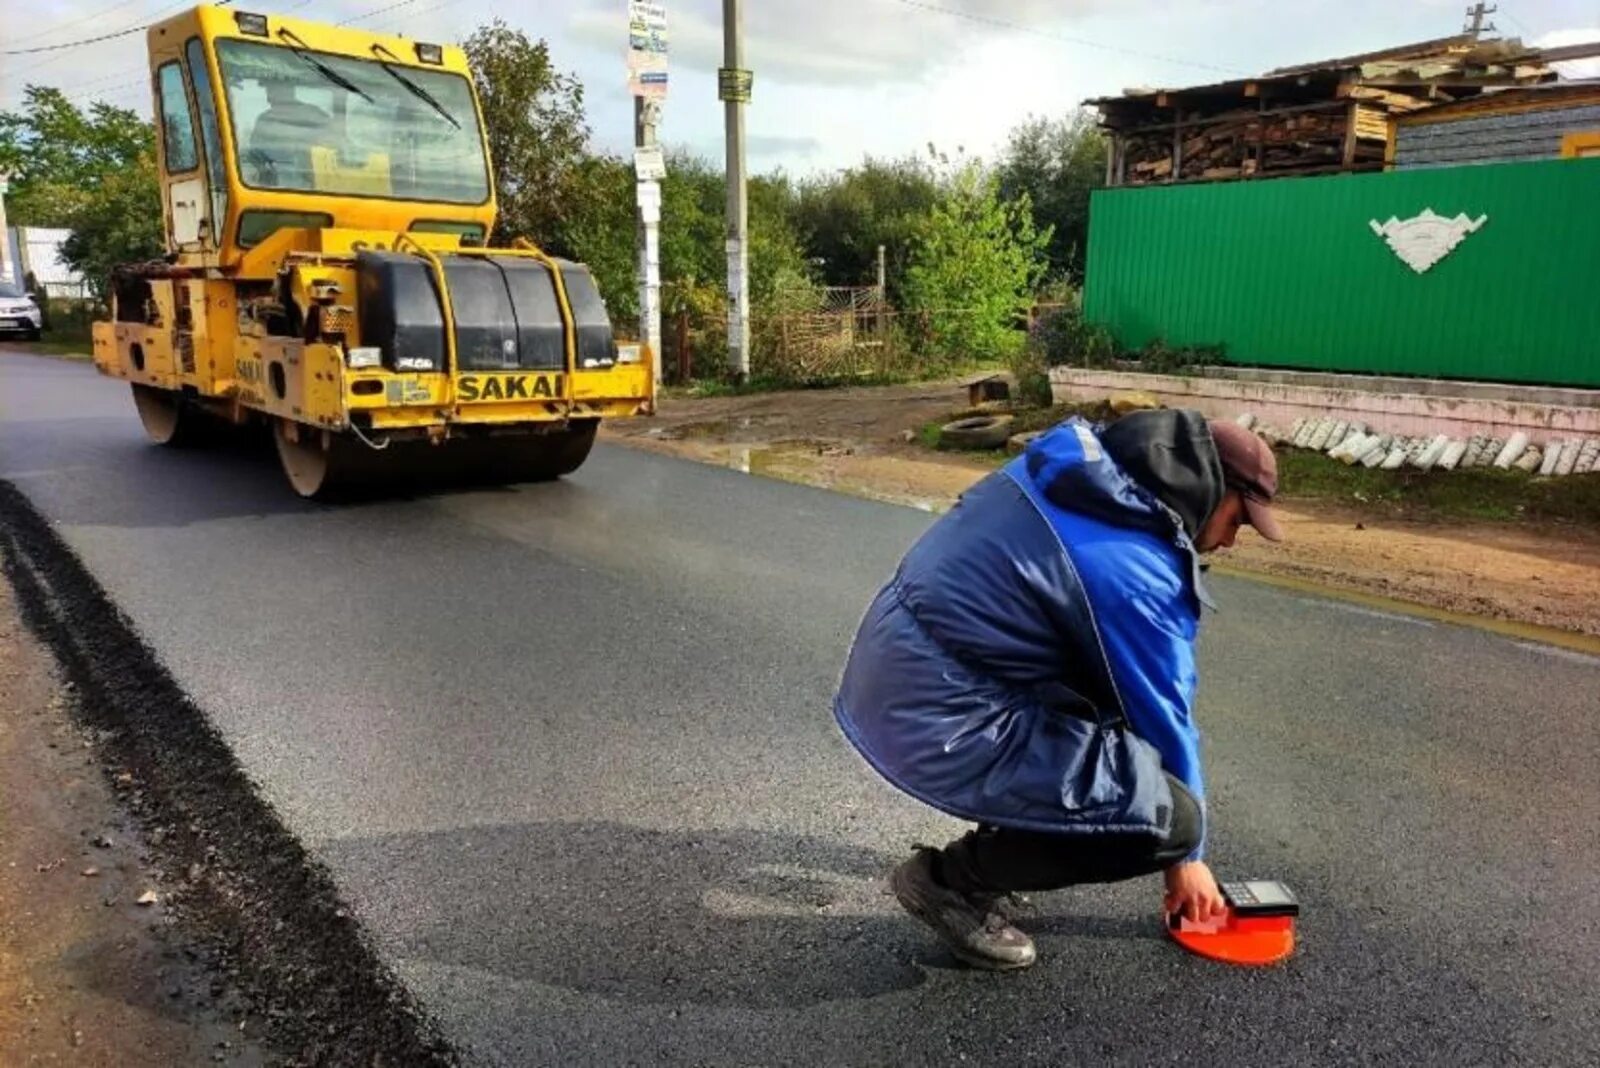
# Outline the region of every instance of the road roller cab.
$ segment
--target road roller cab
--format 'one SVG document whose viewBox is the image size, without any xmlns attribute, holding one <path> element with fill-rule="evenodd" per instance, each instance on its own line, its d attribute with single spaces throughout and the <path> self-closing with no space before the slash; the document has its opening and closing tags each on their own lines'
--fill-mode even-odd
<svg viewBox="0 0 1600 1068">
<path fill-rule="evenodd" d="M 148 39 L 158 136 L 165 259 L 120 267 L 112 277 L 112 319 L 94 327 L 95 361 L 101 372 L 130 381 L 145 428 L 158 443 L 183 443 L 208 422 L 269 423 L 289 481 L 304 495 L 324 495 L 346 484 L 453 472 L 492 481 L 559 477 L 582 463 L 600 420 L 654 411 L 653 356 L 640 344 L 618 340 L 589 269 L 521 241 L 490 248 L 496 208 L 485 134 L 465 55 L 460 49 L 220 7 L 200 7 L 150 27 Z"/>
</svg>

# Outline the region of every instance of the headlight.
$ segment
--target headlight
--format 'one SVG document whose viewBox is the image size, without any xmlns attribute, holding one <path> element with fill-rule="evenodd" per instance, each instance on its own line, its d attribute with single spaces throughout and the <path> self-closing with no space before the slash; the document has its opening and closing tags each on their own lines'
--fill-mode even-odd
<svg viewBox="0 0 1600 1068">
<path fill-rule="evenodd" d="M 373 347 L 355 347 L 348 350 L 346 356 L 347 366 L 352 369 L 367 369 L 381 366 L 382 356 L 381 348 Z"/>
</svg>

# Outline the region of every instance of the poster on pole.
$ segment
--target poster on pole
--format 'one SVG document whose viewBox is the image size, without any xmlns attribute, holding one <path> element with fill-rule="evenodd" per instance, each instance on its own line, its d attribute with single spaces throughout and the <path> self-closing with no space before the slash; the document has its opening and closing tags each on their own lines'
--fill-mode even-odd
<svg viewBox="0 0 1600 1068">
<path fill-rule="evenodd" d="M 658 182 L 666 177 L 666 169 L 664 151 L 660 145 L 635 147 L 634 154 L 636 179 L 641 182 Z"/>
<path fill-rule="evenodd" d="M 655 0 L 629 0 L 629 47 L 627 57 L 628 83 L 631 95 L 658 100 L 665 98 L 668 84 L 667 56 L 669 51 L 665 4 Z"/>
</svg>

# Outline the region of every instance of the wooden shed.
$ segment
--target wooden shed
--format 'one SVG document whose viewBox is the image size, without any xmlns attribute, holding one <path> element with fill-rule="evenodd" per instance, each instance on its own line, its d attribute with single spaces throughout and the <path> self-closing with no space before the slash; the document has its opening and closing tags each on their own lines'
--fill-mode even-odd
<svg viewBox="0 0 1600 1068">
<path fill-rule="evenodd" d="M 1600 43 L 1549 49 L 1528 48 L 1515 38 L 1487 40 L 1466 33 L 1364 54 L 1273 70 L 1260 76 L 1180 89 L 1141 89 L 1085 102 L 1098 108 L 1110 141 L 1106 182 L 1111 186 L 1240 179 L 1383 169 L 1387 154 L 1391 119 L 1441 104 L 1473 99 L 1491 90 L 1538 86 L 1558 79 L 1551 63 L 1600 54 Z"/>
</svg>

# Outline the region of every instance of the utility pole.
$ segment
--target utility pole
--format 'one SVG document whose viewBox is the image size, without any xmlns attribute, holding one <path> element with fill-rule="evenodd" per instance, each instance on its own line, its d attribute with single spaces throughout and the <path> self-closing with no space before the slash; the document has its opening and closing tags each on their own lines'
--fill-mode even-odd
<svg viewBox="0 0 1600 1068">
<path fill-rule="evenodd" d="M 887 309 L 886 290 L 886 246 L 880 243 L 876 249 L 876 293 L 878 342 L 884 341 L 887 335 L 886 314 Z"/>
<path fill-rule="evenodd" d="M 636 256 L 639 314 L 639 336 L 649 350 L 655 383 L 661 385 L 663 363 L 661 323 L 659 231 L 662 197 L 660 184 L 665 175 L 664 157 L 656 135 L 668 83 L 667 58 L 668 41 L 666 5 L 658 0 L 628 0 L 629 38 L 628 65 L 630 91 L 634 97 L 634 165 L 637 209 Z"/>
<path fill-rule="evenodd" d="M 1483 32 L 1493 32 L 1497 30 L 1496 25 L 1484 21 L 1487 16 L 1496 12 L 1497 8 L 1492 5 L 1488 5 L 1479 0 L 1466 10 L 1468 21 L 1463 28 L 1463 32 L 1469 35 L 1475 40 L 1479 39 Z"/>
<path fill-rule="evenodd" d="M 742 16 L 743 0 L 723 0 L 724 32 L 724 66 L 719 72 L 719 96 L 725 103 L 727 207 L 726 248 L 727 255 L 728 339 L 730 371 L 737 381 L 747 380 L 750 370 L 750 336 L 747 231 L 748 217 L 744 107 L 750 98 L 752 75 L 744 67 Z"/>
<path fill-rule="evenodd" d="M 656 133 L 661 111 L 660 100 L 636 96 L 634 100 L 638 217 L 636 246 L 639 293 L 639 334 L 647 344 L 653 364 L 656 384 L 660 386 L 663 368 L 661 322 L 659 232 L 660 208 L 660 184 L 647 162 L 660 157 Z"/>
<path fill-rule="evenodd" d="M 12 269 L 9 263 L 10 238 L 5 210 L 4 199 L 9 187 L 10 173 L 0 170 L 0 283 L 12 278 Z M 23 283 L 19 272 L 15 280 L 19 286 Z"/>
</svg>

